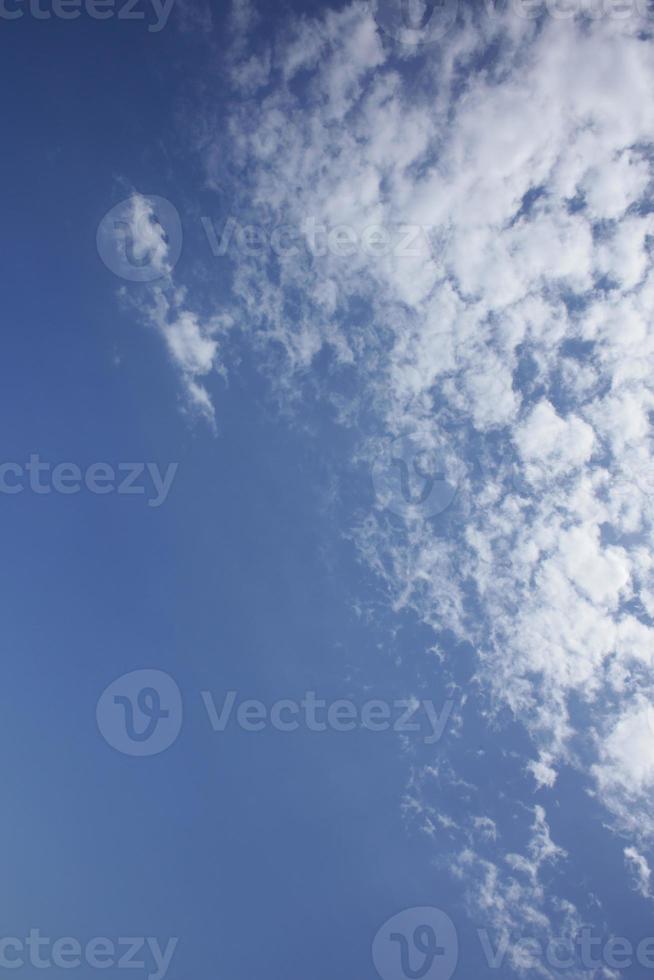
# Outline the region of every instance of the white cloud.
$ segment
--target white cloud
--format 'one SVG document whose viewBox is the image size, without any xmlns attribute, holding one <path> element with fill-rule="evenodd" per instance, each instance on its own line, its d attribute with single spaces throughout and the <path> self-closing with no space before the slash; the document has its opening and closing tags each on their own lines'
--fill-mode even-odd
<svg viewBox="0 0 654 980">
<path fill-rule="evenodd" d="M 539 760 L 530 760 L 527 765 L 527 769 L 531 772 L 536 782 L 537 788 L 545 787 L 552 788 L 555 784 L 557 777 L 556 769 L 551 766 L 551 757 L 547 752 L 542 752 Z"/>
<path fill-rule="evenodd" d="M 164 228 L 158 223 L 153 205 L 149 199 L 138 193 L 133 193 L 130 198 L 125 222 L 117 222 L 114 226 L 114 233 L 118 241 L 122 243 L 123 252 L 130 247 L 133 252 L 133 260 L 137 263 L 147 260 L 149 266 L 157 276 L 170 276 L 169 250 Z"/>
<path fill-rule="evenodd" d="M 540 787 L 556 792 L 558 764 L 577 765 L 580 779 L 590 770 L 596 792 L 619 826 L 639 838 L 653 835 L 654 743 L 647 723 L 654 630 L 652 451 L 650 414 L 654 408 L 654 267 L 651 247 L 654 219 L 640 203 L 650 190 L 654 106 L 654 48 L 635 17 L 532 21 L 498 13 L 474 22 L 428 51 L 396 52 L 378 31 L 368 7 L 359 2 L 316 19 L 299 19 L 271 47 L 266 93 L 237 101 L 206 142 L 204 158 L 209 186 L 222 186 L 238 168 L 232 199 L 264 225 L 301 227 L 308 216 L 328 229 L 345 222 L 359 234 L 374 224 L 390 230 L 406 224 L 422 226 L 431 246 L 408 256 L 394 251 L 376 259 L 360 249 L 346 259 L 331 252 L 237 259 L 229 304 L 279 390 L 293 400 L 319 352 L 330 348 L 336 363 L 322 390 L 345 424 L 376 423 L 360 433 L 359 459 L 374 458 L 380 435 L 431 428 L 445 434 L 467 468 L 445 535 L 429 525 L 399 527 L 373 508 L 352 538 L 387 590 L 392 609 L 410 608 L 426 623 L 475 644 L 479 682 L 528 729 L 538 761 L 523 759 Z M 156 320 L 193 397 L 210 415 L 208 373 L 218 354 L 219 326 L 160 296 Z M 514 859 L 513 873 L 524 873 L 535 890 L 534 867 L 561 856 L 550 842 L 542 815 L 536 818 L 534 853 Z M 521 886 L 499 884 L 495 864 L 483 872 L 489 908 L 505 888 L 522 899 Z M 251 91 L 250 50 L 244 45 L 241 62 L 229 67 L 240 94 Z M 357 397 L 348 402 L 328 384 L 340 369 L 356 380 Z M 580 733 L 595 745 L 593 758 L 580 763 L 574 748 Z M 582 704 L 587 728 L 579 733 L 569 707 Z M 525 907 L 544 915 L 530 892 Z"/>
<path fill-rule="evenodd" d="M 595 440 L 593 430 L 586 422 L 575 416 L 565 420 L 559 417 L 556 411 L 549 401 L 543 400 L 532 411 L 528 417 L 516 428 L 514 439 L 521 457 L 526 466 L 526 475 L 529 480 L 544 476 L 560 476 L 588 462 L 592 455 Z"/>
<path fill-rule="evenodd" d="M 652 705 L 638 696 L 633 702 L 623 704 L 617 719 L 602 740 L 599 750 L 600 760 L 596 766 L 595 771 L 600 788 L 609 795 L 615 796 L 617 802 L 623 797 L 625 803 L 639 801 L 654 788 L 654 728 L 652 724 Z"/>
<path fill-rule="evenodd" d="M 137 295 L 133 302 L 144 319 L 156 328 L 164 339 L 171 359 L 181 374 L 188 405 L 213 425 L 215 421 L 215 412 L 209 393 L 199 380 L 214 370 L 220 370 L 217 360 L 219 349 L 217 335 L 229 329 L 232 320 L 226 315 L 201 316 L 188 308 L 186 290 L 175 285 L 170 255 L 170 247 L 164 227 L 158 221 L 154 205 L 151 200 L 136 192 L 131 195 L 128 222 L 116 225 L 115 234 L 125 248 L 129 245 L 133 252 L 133 260 L 137 263 L 147 258 L 148 267 L 158 274 L 152 277 L 155 281 L 143 285 L 144 293 Z"/>
<path fill-rule="evenodd" d="M 632 874 L 636 890 L 645 898 L 652 898 L 651 885 L 651 879 L 652 873 L 647 860 L 635 847 L 625 847 L 624 852 L 625 862 Z"/>
</svg>

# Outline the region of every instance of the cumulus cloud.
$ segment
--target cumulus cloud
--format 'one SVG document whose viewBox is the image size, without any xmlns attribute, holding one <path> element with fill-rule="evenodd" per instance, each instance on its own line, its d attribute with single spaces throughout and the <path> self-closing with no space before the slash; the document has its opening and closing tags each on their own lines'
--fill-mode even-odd
<svg viewBox="0 0 654 980">
<path fill-rule="evenodd" d="M 654 788 L 654 730 L 652 724 L 652 706 L 638 696 L 634 701 L 622 705 L 619 715 L 604 737 L 599 750 L 600 760 L 594 769 L 600 786 L 607 795 L 614 795 L 620 800 L 637 802 Z"/>
<path fill-rule="evenodd" d="M 530 733 L 531 757 L 521 760 L 542 791 L 555 792 L 559 766 L 576 766 L 620 828 L 643 840 L 654 835 L 650 801 L 654 785 L 654 741 L 646 719 L 654 688 L 649 676 L 654 640 L 652 425 L 654 390 L 652 159 L 654 55 L 647 21 L 611 17 L 520 18 L 510 9 L 471 13 L 438 45 L 398 52 L 377 26 L 369 6 L 356 1 L 339 11 L 297 21 L 262 53 L 266 86 L 261 90 L 248 46 L 226 74 L 242 97 L 218 120 L 205 103 L 209 135 L 201 148 L 208 186 L 228 187 L 233 206 L 259 226 L 305 228 L 295 254 L 238 255 L 233 263 L 229 305 L 233 321 L 242 323 L 274 385 L 293 398 L 322 351 L 332 355 L 321 393 L 359 436 L 358 460 L 373 460 L 382 438 L 432 428 L 459 455 L 464 471 L 444 534 L 434 522 L 400 524 L 374 506 L 351 534 L 362 558 L 382 581 L 393 609 L 411 609 L 423 622 L 475 646 L 476 681 Z M 184 304 L 176 306 L 159 294 L 156 321 L 194 396 L 210 415 L 209 387 L 203 383 L 216 357 L 216 334 Z M 535 868 L 562 857 L 545 832 L 545 816 L 537 809 L 532 856 L 512 858 L 512 871 L 537 889 Z M 308 239 L 307 217 L 322 241 L 343 225 L 358 244 L 347 256 Z M 484 870 L 489 907 L 503 895 L 493 860 Z M 372 252 L 360 245 L 372 227 L 394 244 Z M 346 405 L 337 380 L 354 378 L 358 396 Z"/>
</svg>

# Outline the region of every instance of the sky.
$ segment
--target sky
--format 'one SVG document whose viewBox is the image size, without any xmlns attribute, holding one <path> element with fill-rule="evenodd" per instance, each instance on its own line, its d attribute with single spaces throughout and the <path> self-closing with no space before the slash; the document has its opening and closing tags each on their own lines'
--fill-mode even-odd
<svg viewBox="0 0 654 980">
<path fill-rule="evenodd" d="M 16 977 L 126 975 L 133 980 L 372 980 L 605 979 L 654 977 L 654 676 L 654 180 L 654 7 L 649 0 L 357 0 L 341 3 L 175 0 L 1 0 L 0 71 L 4 92 L 2 453 L 0 457 L 5 664 L 0 692 L 5 794 L 0 821 L 0 970 Z"/>
</svg>

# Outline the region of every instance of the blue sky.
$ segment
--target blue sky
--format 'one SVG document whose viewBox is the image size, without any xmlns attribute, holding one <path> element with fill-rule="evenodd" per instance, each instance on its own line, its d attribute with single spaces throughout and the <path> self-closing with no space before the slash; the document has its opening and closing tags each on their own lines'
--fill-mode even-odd
<svg viewBox="0 0 654 980">
<path fill-rule="evenodd" d="M 122 937 L 142 937 L 146 958 L 137 976 L 156 977 L 153 955 L 175 937 L 166 977 L 374 978 L 647 977 L 654 971 L 651 917 L 654 762 L 654 605 L 652 440 L 654 343 L 652 21 L 648 4 L 447 4 L 409 23 L 401 3 L 218 5 L 176 0 L 164 22 L 143 2 L 143 19 L 97 18 L 82 4 L 77 19 L 39 18 L 29 6 L 8 0 L 0 16 L 5 110 L 3 450 L 0 473 L 4 561 L 5 682 L 2 686 L 5 785 L 0 970 L 39 977 L 25 937 L 72 938 L 73 975 L 101 970 L 80 952 L 101 936 L 116 953 Z M 301 707 L 309 693 L 352 714 L 351 730 L 311 730 Z M 265 713 L 262 731 L 248 731 L 235 712 L 249 698 Z M 205 700 L 219 708 L 231 691 L 236 705 L 222 732 L 213 730 Z M 282 699 L 299 727 L 283 732 L 270 719 Z M 583 930 L 597 939 L 592 966 L 580 954 Z M 362 725 L 373 700 L 390 723 Z M 403 731 L 393 724 L 409 706 L 419 727 Z M 604 946 L 613 936 L 631 945 L 621 956 Z M 42 463 L 39 493 L 27 465 Z M 143 740 L 128 735 L 129 710 Z M 104 974 L 122 974 L 117 953 Z"/>
</svg>

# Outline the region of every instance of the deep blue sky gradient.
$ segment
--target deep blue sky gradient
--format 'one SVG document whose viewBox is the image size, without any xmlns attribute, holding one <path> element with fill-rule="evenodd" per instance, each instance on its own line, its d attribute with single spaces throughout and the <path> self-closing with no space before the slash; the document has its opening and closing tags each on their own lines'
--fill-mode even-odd
<svg viewBox="0 0 654 980">
<path fill-rule="evenodd" d="M 435 905 L 447 910 L 460 930 L 462 979 L 488 977 L 458 887 L 438 863 L 438 848 L 401 814 L 411 757 L 392 734 L 245 733 L 234 727 L 213 734 L 200 700 L 201 689 L 272 701 L 314 689 L 325 697 L 402 697 L 419 691 L 440 707 L 448 695 L 448 674 L 425 652 L 434 640 L 408 618 L 384 614 L 377 585 L 354 559 L 343 503 L 329 503 L 328 474 L 337 468 L 346 505 L 370 506 L 371 481 L 348 461 L 349 438 L 320 407 L 308 405 L 302 430 L 279 418 L 267 388 L 244 352 L 239 374 L 213 386 L 220 436 L 180 414 L 178 383 L 161 343 L 115 297 L 120 283 L 97 258 L 94 233 L 103 214 L 133 188 L 170 198 L 181 211 L 190 244 L 178 266 L 182 279 L 200 245 L 196 215 L 225 208 L 207 190 L 175 126 L 208 49 L 169 25 L 161 34 L 149 34 L 142 23 L 35 21 L 0 22 L 0 73 L 4 96 L 3 259 L 2 459 L 23 462 L 35 451 L 51 463 L 144 460 L 181 464 L 169 498 L 161 509 L 148 508 L 143 498 L 20 494 L 1 498 L 4 665 L 1 720 L 3 755 L 1 934 L 22 936 L 35 926 L 49 936 L 146 935 L 180 937 L 169 979 L 366 980 L 375 976 L 369 946 L 382 921 L 406 906 Z M 144 666 L 169 671 L 182 689 L 186 721 L 174 747 L 148 760 L 124 758 L 102 741 L 95 723 L 96 698 L 114 677 Z M 638 937 L 653 931 L 640 903 L 621 885 L 613 900 L 614 870 L 622 866 L 621 845 L 597 847 L 600 815 L 591 813 L 584 832 L 554 809 L 549 813 L 554 839 L 577 854 L 578 867 L 567 867 L 567 890 L 594 873 L 614 931 Z M 506 759 L 522 736 L 510 727 L 501 747 L 470 710 L 463 737 L 446 732 L 447 749 L 501 807 L 511 808 L 515 773 Z M 436 789 L 430 803 L 460 814 L 475 803 L 463 796 L 441 800 Z M 593 806 L 565 771 L 560 779 L 572 806 Z M 462 648 L 454 673 L 461 685 L 470 679 L 471 653 Z M 530 817 L 516 807 L 516 848 L 523 844 Z M 358 617 L 355 603 L 377 610 L 372 620 Z M 215 10 L 219 38 L 224 10 Z"/>
</svg>

